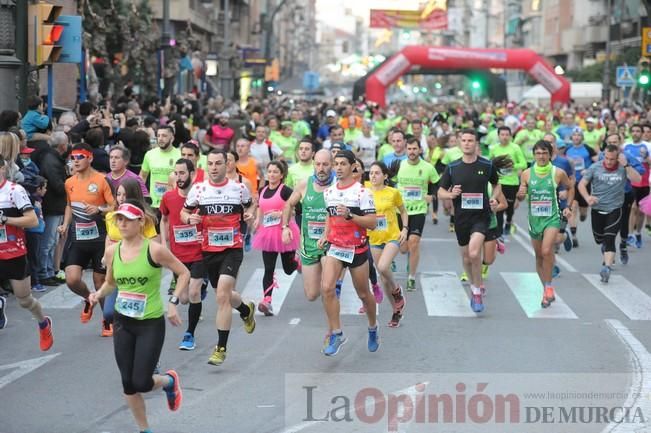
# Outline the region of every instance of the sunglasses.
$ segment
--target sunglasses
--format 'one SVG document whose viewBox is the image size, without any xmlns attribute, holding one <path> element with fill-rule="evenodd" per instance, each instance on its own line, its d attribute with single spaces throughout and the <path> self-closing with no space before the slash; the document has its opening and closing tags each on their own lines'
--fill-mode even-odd
<svg viewBox="0 0 651 433">
<path fill-rule="evenodd" d="M 81 154 L 72 154 L 71 157 L 72 160 L 81 160 L 86 159 L 86 156 Z"/>
</svg>

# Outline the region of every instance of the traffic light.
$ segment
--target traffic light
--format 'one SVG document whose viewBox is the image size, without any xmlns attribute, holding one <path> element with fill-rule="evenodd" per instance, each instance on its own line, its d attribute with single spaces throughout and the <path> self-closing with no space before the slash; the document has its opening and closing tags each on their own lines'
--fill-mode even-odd
<svg viewBox="0 0 651 433">
<path fill-rule="evenodd" d="M 651 83 L 651 76 L 650 65 L 648 60 L 645 59 L 639 63 L 638 83 L 638 87 L 644 89 L 648 89 Z"/>
<path fill-rule="evenodd" d="M 31 65 L 39 66 L 56 62 L 61 54 L 62 47 L 60 41 L 64 31 L 64 26 L 55 22 L 61 13 L 63 7 L 47 3 L 41 2 L 40 3 L 28 5 L 28 60 Z"/>
<path fill-rule="evenodd" d="M 473 80 L 471 84 L 471 86 L 473 90 L 477 90 L 481 89 L 481 83 L 477 80 Z"/>
</svg>

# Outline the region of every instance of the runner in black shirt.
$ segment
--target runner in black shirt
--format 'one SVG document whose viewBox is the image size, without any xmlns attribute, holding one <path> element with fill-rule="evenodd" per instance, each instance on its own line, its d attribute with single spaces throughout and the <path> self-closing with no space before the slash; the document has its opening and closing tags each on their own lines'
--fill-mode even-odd
<svg viewBox="0 0 651 433">
<path fill-rule="evenodd" d="M 470 278 L 472 294 L 470 305 L 474 312 L 480 312 L 484 309 L 480 287 L 482 283 L 481 274 L 482 247 L 489 227 L 491 211 L 497 206 L 498 202 L 495 198 L 500 194 L 501 188 L 498 182 L 497 170 L 491 161 L 477 155 L 477 142 L 475 130 L 467 129 L 461 133 L 459 146 L 463 153 L 463 157 L 449 164 L 446 168 L 439 183 L 438 198 L 442 200 L 447 199 L 453 200 L 455 215 L 455 230 L 457 238 L 463 257 L 463 264 L 465 271 Z M 492 197 L 488 197 L 488 183 L 492 183 Z"/>
</svg>

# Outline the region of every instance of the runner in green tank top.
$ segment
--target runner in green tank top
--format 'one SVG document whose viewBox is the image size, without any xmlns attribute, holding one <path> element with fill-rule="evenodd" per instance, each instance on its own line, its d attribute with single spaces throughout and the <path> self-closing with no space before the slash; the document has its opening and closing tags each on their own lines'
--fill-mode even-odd
<svg viewBox="0 0 651 433">
<path fill-rule="evenodd" d="M 177 286 L 187 288 L 190 280 L 190 272 L 168 249 L 155 242 L 151 242 L 142 235 L 147 218 L 143 204 L 136 200 L 126 200 L 114 214 L 122 239 L 119 243 L 108 246 L 104 256 L 107 269 L 105 282 L 97 292 L 90 294 L 88 301 L 93 305 L 113 291 L 118 290 L 115 305 L 115 325 L 113 338 L 115 358 L 120 372 L 124 395 L 140 431 L 149 432 L 145 402 L 142 394 L 160 388 L 165 391 L 169 410 L 177 411 L 183 401 L 179 377 L 176 371 L 168 370 L 165 375 L 153 374 L 161 352 L 165 336 L 164 310 L 160 293 L 161 267 L 165 267 L 178 275 Z M 173 295 L 169 300 L 168 317 L 171 323 L 176 326 L 182 322 L 175 310 L 179 300 Z"/>
<path fill-rule="evenodd" d="M 288 243 L 292 241 L 292 234 L 288 224 L 296 206 L 301 203 L 302 214 L 301 229 L 300 256 L 305 295 L 309 301 L 314 301 L 319 297 L 321 289 L 322 260 L 325 255 L 325 250 L 318 247 L 317 242 L 322 235 L 325 228 L 326 210 L 323 193 L 330 185 L 332 181 L 332 158 L 330 150 L 322 149 L 314 155 L 314 175 L 308 179 L 299 182 L 294 189 L 284 208 L 281 222 L 283 227 L 283 242 Z"/>
<path fill-rule="evenodd" d="M 541 140 L 535 144 L 533 150 L 535 161 L 534 165 L 522 173 L 520 186 L 517 196 L 522 202 L 528 194 L 529 230 L 536 260 L 536 269 L 543 286 L 543 295 L 541 304 L 542 308 L 548 308 L 555 299 L 554 289 L 552 285 L 552 272 L 555 259 L 554 249 L 555 241 L 560 229 L 560 215 L 556 192 L 557 185 L 563 185 L 568 190 L 568 199 L 574 199 L 574 185 L 563 170 L 556 170 L 550 162 L 553 151 L 552 145 L 548 142 Z M 568 219 L 571 215 L 570 208 L 565 208 L 562 214 Z"/>
</svg>

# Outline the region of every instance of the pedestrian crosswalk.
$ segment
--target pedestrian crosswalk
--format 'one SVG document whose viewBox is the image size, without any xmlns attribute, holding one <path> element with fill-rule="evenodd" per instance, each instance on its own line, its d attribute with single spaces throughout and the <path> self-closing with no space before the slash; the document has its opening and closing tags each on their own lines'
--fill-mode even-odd
<svg viewBox="0 0 651 433">
<path fill-rule="evenodd" d="M 296 272 L 290 275 L 286 275 L 282 270 L 278 269 L 275 273 L 275 277 L 278 285 L 273 291 L 272 302 L 273 311 L 275 315 L 279 314 L 294 280 L 297 274 Z M 258 268 L 251 276 L 248 280 L 242 292 L 241 291 L 243 299 L 253 299 L 258 303 L 263 297 L 262 283 L 264 274 L 264 269 Z M 256 310 L 256 315 L 261 315 L 263 314 Z"/>
<path fill-rule="evenodd" d="M 551 308 L 541 308 L 541 294 L 542 292 L 540 280 L 536 273 L 520 272 L 503 272 L 501 275 L 528 318 L 563 319 L 577 319 L 576 315 L 557 293 L 555 295 L 555 300 Z"/>
<path fill-rule="evenodd" d="M 651 297 L 647 295 L 621 275 L 612 275 L 607 284 L 601 282 L 599 274 L 585 274 L 584 277 L 600 292 L 614 304 L 631 320 L 651 320 Z"/>
</svg>

